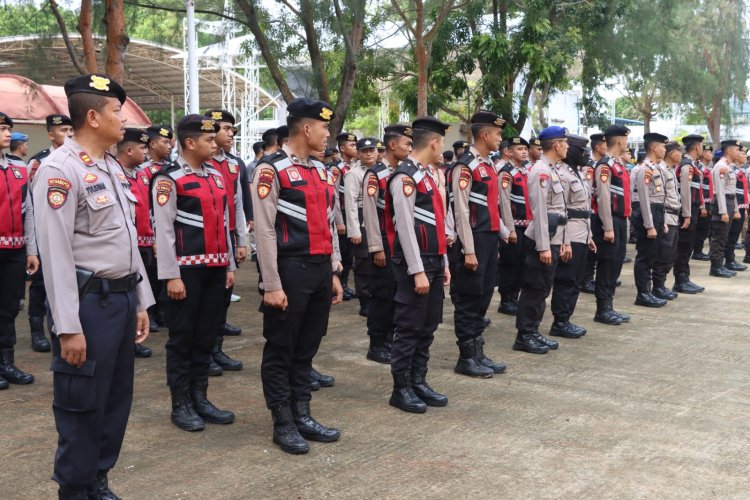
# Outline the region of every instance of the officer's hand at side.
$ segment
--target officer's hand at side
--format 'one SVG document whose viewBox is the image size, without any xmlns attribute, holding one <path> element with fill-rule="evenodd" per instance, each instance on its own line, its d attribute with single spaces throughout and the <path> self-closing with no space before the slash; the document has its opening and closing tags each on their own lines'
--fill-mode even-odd
<svg viewBox="0 0 750 500">
<path fill-rule="evenodd" d="M 154 257 L 157 257 L 157 245 L 155 244 L 153 244 L 152 249 Z"/>
<path fill-rule="evenodd" d="M 136 337 L 135 341 L 138 345 L 143 342 L 148 338 L 150 330 L 150 324 L 148 314 L 146 311 L 141 311 L 137 313 L 137 318 Z"/>
<path fill-rule="evenodd" d="M 352 244 L 357 245 L 361 244 L 362 240 L 362 238 L 360 237 L 351 237 L 350 240 Z"/>
<path fill-rule="evenodd" d="M 655 228 L 649 228 L 646 230 L 647 234 L 647 238 L 650 239 L 654 239 L 657 237 L 657 233 Z"/>
<path fill-rule="evenodd" d="M 450 271 L 448 267 L 445 267 L 444 270 L 444 278 L 443 282 L 444 286 L 448 286 L 450 283 L 451 279 L 451 275 Z"/>
<path fill-rule="evenodd" d="M 242 247 L 237 247 L 237 262 L 240 263 L 244 262 L 246 260 L 248 253 L 248 248 L 245 246 L 240 246 Z"/>
<path fill-rule="evenodd" d="M 343 288 L 340 281 L 339 277 L 337 275 L 333 275 L 333 279 L 332 286 L 333 294 L 332 305 L 336 305 L 343 302 Z"/>
<path fill-rule="evenodd" d="M 741 218 L 740 212 L 735 212 L 732 219 L 737 220 Z"/>
<path fill-rule="evenodd" d="M 550 265 L 552 262 L 552 255 L 550 250 L 545 250 L 547 251 L 540 251 L 539 254 L 539 259 L 542 264 L 546 265 Z"/>
<path fill-rule="evenodd" d="M 729 221 L 729 217 L 728 214 L 722 214 L 721 217 L 721 222 L 726 223 L 730 222 Z"/>
<path fill-rule="evenodd" d="M 250 220 L 248 221 L 247 222 L 247 230 L 248 232 L 252 232 L 254 229 L 254 221 Z"/>
<path fill-rule="evenodd" d="M 683 223 L 683 224 L 681 227 L 681 229 L 688 229 L 691 223 L 691 218 L 689 217 L 685 217 Z"/>
<path fill-rule="evenodd" d="M 669 231 L 669 228 L 667 224 L 664 224 L 663 229 L 663 230 L 666 235 Z"/>
<path fill-rule="evenodd" d="M 475 254 L 466 254 L 464 257 L 465 263 L 464 261 L 464 266 L 468 269 L 472 271 L 476 271 L 478 268 L 478 262 L 477 258 Z"/>
<path fill-rule="evenodd" d="M 429 291 L 429 282 L 424 272 L 420 272 L 414 275 L 415 286 L 415 290 L 417 294 L 427 294 Z"/>
<path fill-rule="evenodd" d="M 26 270 L 29 275 L 33 275 L 38 271 L 39 267 L 39 261 L 37 256 L 31 255 L 26 257 Z"/>
<path fill-rule="evenodd" d="M 568 245 L 562 245 L 561 248 L 560 253 L 560 257 L 563 262 L 568 262 L 571 260 L 572 256 L 572 247 Z"/>
<path fill-rule="evenodd" d="M 604 231 L 604 235 L 603 237 L 604 241 L 611 243 L 613 243 L 615 239 L 615 236 L 614 231 Z"/>
<path fill-rule="evenodd" d="M 225 288 L 228 289 L 235 285 L 235 272 L 233 271 L 227 271 L 226 275 L 226 279 Z"/>
<path fill-rule="evenodd" d="M 86 352 L 87 346 L 85 336 L 81 333 L 77 333 L 75 334 L 61 334 L 59 337 L 61 349 L 61 357 L 70 364 L 80 368 L 82 367 L 86 360 Z"/>
<path fill-rule="evenodd" d="M 455 241 L 453 237 L 446 235 L 446 243 L 448 247 L 451 247 Z"/>
<path fill-rule="evenodd" d="M 287 310 L 286 309 L 288 305 L 287 297 L 283 290 L 279 290 L 275 291 L 266 291 L 263 297 L 263 301 L 266 306 L 275 308 L 283 310 Z"/>
<path fill-rule="evenodd" d="M 373 264 L 378 267 L 385 267 L 386 263 L 386 259 L 385 252 L 383 251 L 378 251 L 380 252 L 375 252 L 373 255 Z"/>
<path fill-rule="evenodd" d="M 337 232 L 340 235 L 344 235 L 346 231 L 346 226 L 342 224 L 339 224 L 336 226 Z"/>
<path fill-rule="evenodd" d="M 167 294 L 170 299 L 177 300 L 182 300 L 186 298 L 186 292 L 184 284 L 181 279 L 177 278 L 178 279 L 171 279 L 167 281 Z"/>
<path fill-rule="evenodd" d="M 512 244 L 515 244 L 517 241 L 517 233 L 514 231 L 512 231 L 509 236 L 508 238 L 508 242 Z"/>
<path fill-rule="evenodd" d="M 589 239 L 588 244 L 588 246 L 589 250 L 595 253 L 597 252 L 597 247 L 593 239 Z"/>
<path fill-rule="evenodd" d="M 700 212 L 700 217 L 703 218 L 707 217 L 708 215 L 708 213 L 706 209 L 704 208 L 702 208 Z"/>
</svg>

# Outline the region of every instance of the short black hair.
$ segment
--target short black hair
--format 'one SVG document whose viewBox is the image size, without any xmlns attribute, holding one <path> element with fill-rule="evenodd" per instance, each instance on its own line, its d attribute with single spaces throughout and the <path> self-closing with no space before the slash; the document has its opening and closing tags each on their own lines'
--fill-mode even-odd
<svg viewBox="0 0 750 500">
<path fill-rule="evenodd" d="M 546 153 L 552 149 L 555 142 L 563 140 L 562 138 L 557 138 L 553 139 L 549 139 L 541 140 L 541 145 L 542 151 Z"/>
<path fill-rule="evenodd" d="M 622 136 L 606 136 L 606 143 L 608 148 L 613 146 L 617 141 L 620 137 L 624 137 Z"/>
<path fill-rule="evenodd" d="M 28 141 L 12 141 L 10 142 L 10 146 L 9 148 L 11 152 L 16 150 L 22 144 Z"/>
<path fill-rule="evenodd" d="M 400 136 L 400 134 L 392 133 L 385 133 L 383 139 L 383 145 L 384 143 L 387 149 L 388 147 L 389 142 L 393 140 L 397 140 Z"/>
<path fill-rule="evenodd" d="M 289 131 L 289 136 L 294 135 L 298 133 L 299 129 L 305 121 L 310 119 L 303 117 L 291 115 L 287 117 L 287 124 Z M 269 140 L 265 142 L 266 148 L 277 145 L 277 141 L 278 135 L 268 135 L 267 137 Z"/>
<path fill-rule="evenodd" d="M 489 128 L 492 126 L 487 124 L 481 123 L 475 123 L 477 124 L 472 124 L 471 127 L 472 137 L 476 138 L 477 136 L 481 134 L 484 129 Z"/>
<path fill-rule="evenodd" d="M 200 132 L 182 132 L 177 134 L 177 138 L 180 145 L 184 150 L 186 147 L 186 140 L 190 138 L 194 140 L 204 134 Z"/>
<path fill-rule="evenodd" d="M 436 137 L 441 135 L 437 133 L 423 128 L 413 128 L 413 149 L 420 149 L 426 146 L 428 142 L 432 140 Z"/>
<path fill-rule="evenodd" d="M 71 95 L 68 99 L 68 110 L 74 129 L 80 129 L 86 124 L 86 116 L 89 110 L 101 111 L 108 101 L 109 97 L 91 93 L 80 92 Z"/>
<path fill-rule="evenodd" d="M 450 150 L 447 150 L 443 152 L 443 157 L 445 162 L 449 162 L 453 161 L 454 157 L 454 152 Z"/>
<path fill-rule="evenodd" d="M 257 141 L 259 142 L 255 142 L 252 147 L 255 154 L 257 154 L 264 150 L 264 143 L 261 141 Z"/>
</svg>

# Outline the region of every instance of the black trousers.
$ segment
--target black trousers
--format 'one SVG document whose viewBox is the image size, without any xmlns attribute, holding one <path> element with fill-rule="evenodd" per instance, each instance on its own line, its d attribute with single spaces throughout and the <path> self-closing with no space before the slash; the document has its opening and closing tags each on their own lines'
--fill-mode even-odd
<svg viewBox="0 0 750 500">
<path fill-rule="evenodd" d="M 551 303 L 551 309 L 556 321 L 564 322 L 569 320 L 575 310 L 581 287 L 584 283 L 584 279 L 589 252 L 588 244 L 579 242 L 571 242 L 572 256 L 570 261 L 566 262 L 560 261 L 555 272 Z"/>
<path fill-rule="evenodd" d="M 496 275 L 499 235 L 495 232 L 473 233 L 474 245 L 474 250 L 478 263 L 477 271 L 471 271 L 464 266 L 464 257 L 460 240 L 456 242 L 458 257 L 452 265 L 451 275 L 454 284 L 451 288 L 451 297 L 454 307 L 454 319 L 455 333 L 459 341 L 480 336 L 484 330 L 484 318 L 491 301 L 497 279 Z"/>
<path fill-rule="evenodd" d="M 416 294 L 414 277 L 408 274 L 405 259 L 393 258 L 393 268 L 396 285 L 394 318 L 395 330 L 391 351 L 391 373 L 402 373 L 409 372 L 413 366 L 426 366 L 430 356 L 429 350 L 434 338 L 434 334 L 442 320 L 442 314 L 444 298 L 444 263 L 442 257 L 422 257 L 424 271 L 431 287 L 426 295 Z"/>
<path fill-rule="evenodd" d="M 353 266 L 353 249 L 351 243 L 345 232 L 345 235 L 339 235 L 339 247 L 342 261 L 341 262 L 343 268 L 341 274 L 341 282 L 342 286 L 348 286 L 348 278 Z"/>
<path fill-rule="evenodd" d="M 366 232 L 361 228 L 362 240 L 359 245 L 355 245 L 350 241 L 352 252 L 354 259 L 353 268 L 355 288 L 361 307 L 365 307 L 369 304 L 372 292 L 370 285 L 370 279 L 372 272 L 371 258 L 369 252 Z"/>
<path fill-rule="evenodd" d="M 15 321 L 19 311 L 19 305 L 25 294 L 25 281 L 26 249 L 6 249 L 0 250 L 0 348 L 12 348 L 16 344 Z"/>
<path fill-rule="evenodd" d="M 223 327 L 227 322 L 228 310 L 231 304 L 231 297 L 233 293 L 234 285 L 230 287 L 225 289 L 224 296 L 224 307 L 221 315 L 220 316 L 220 324 L 219 331 L 216 335 L 222 335 Z M 232 246 L 235 262 L 237 262 L 237 232 L 230 232 L 230 236 L 232 239 Z"/>
<path fill-rule="evenodd" d="M 674 275 L 677 282 L 681 280 L 687 281 L 690 276 L 690 260 L 694 250 L 697 230 L 700 218 L 700 208 L 696 205 L 691 206 L 691 218 L 689 227 L 686 229 L 681 229 L 684 219 L 680 216 L 680 225 L 678 231 L 674 262 Z"/>
<path fill-rule="evenodd" d="M 746 208 L 739 208 L 740 215 L 740 219 L 731 219 L 729 231 L 725 248 L 724 255 L 726 262 L 733 262 L 736 260 L 735 255 L 735 246 L 738 241 L 745 220 L 746 212 Z"/>
<path fill-rule="evenodd" d="M 651 209 L 653 228 L 656 232 L 656 239 L 649 239 L 647 236 L 647 230 L 644 225 L 640 210 L 635 210 L 631 222 L 635 228 L 636 234 L 636 255 L 634 265 L 634 277 L 637 290 L 640 293 L 651 291 L 652 279 L 652 273 L 656 263 L 657 254 L 659 246 L 659 242 L 664 236 L 664 206 L 652 204 Z"/>
<path fill-rule="evenodd" d="M 158 278 L 157 265 L 156 257 L 154 251 L 153 246 L 138 246 L 139 252 L 143 261 L 147 276 L 153 295 L 157 301 L 156 305 L 152 306 L 153 311 L 162 305 L 163 300 L 160 300 L 162 283 Z"/>
<path fill-rule="evenodd" d="M 539 253 L 536 249 L 534 240 L 527 238 L 524 245 L 525 261 L 525 271 L 520 295 L 518 303 L 518 311 L 516 317 L 516 328 L 521 333 L 537 332 L 544 315 L 546 304 L 545 302 L 552 288 L 555 272 L 559 261 L 560 245 L 551 245 L 550 249 L 552 257 L 551 264 L 546 265 L 541 263 L 539 259 Z"/>
<path fill-rule="evenodd" d="M 137 297 L 135 291 L 124 293 L 111 293 L 107 295 L 90 293 L 84 294 L 80 300 L 79 316 L 86 341 L 86 363 L 80 368 L 68 364 L 61 356 L 60 342 L 56 336 L 52 336 L 53 410 L 58 437 L 58 447 L 55 455 L 53 479 L 61 485 L 73 487 L 83 487 L 95 481 L 98 473 L 110 470 L 117 462 L 131 409 L 133 388 Z"/>
<path fill-rule="evenodd" d="M 711 231 L 710 254 L 710 259 L 712 267 L 718 267 L 722 266 L 727 255 L 728 240 L 733 220 L 732 218 L 735 210 L 735 203 L 730 197 L 726 201 L 726 205 L 729 221 L 726 223 L 721 222 L 721 216 L 718 212 L 718 206 L 714 204 L 711 214 Z"/>
<path fill-rule="evenodd" d="M 386 238 L 383 238 L 386 261 L 384 267 L 379 267 L 373 264 L 370 279 L 371 296 L 367 321 L 368 335 L 375 339 L 384 340 L 392 338 L 394 330 L 394 306 L 395 282 L 390 255 L 390 249 Z"/>
<path fill-rule="evenodd" d="M 186 292 L 186 298 L 182 300 L 167 299 L 167 325 L 169 329 L 169 335 L 166 345 L 166 361 L 167 383 L 170 388 L 184 387 L 194 380 L 198 381 L 207 379 L 211 353 L 225 308 L 224 299 L 226 291 L 226 267 L 221 267 L 181 268 L 180 273 Z"/>
<path fill-rule="evenodd" d="M 616 282 L 619 278 L 622 268 L 625 255 L 628 236 L 627 219 L 619 216 L 613 216 L 614 242 L 604 242 L 604 229 L 600 218 L 596 215 L 592 220 L 592 234 L 597 247 L 597 265 L 595 283 L 595 294 L 598 307 L 613 300 L 616 287 Z"/>
<path fill-rule="evenodd" d="M 515 231 L 517 235 L 517 242 L 514 244 L 507 244 L 503 243 L 500 249 L 497 272 L 498 291 L 501 295 L 501 301 L 516 302 L 522 285 L 525 267 L 524 243 L 526 239 L 525 234 L 526 227 L 522 226 L 515 226 Z"/>
<path fill-rule="evenodd" d="M 668 225 L 668 232 L 664 233 L 658 240 L 657 247 L 657 253 L 654 266 L 652 273 L 653 284 L 654 288 L 665 286 L 666 279 L 675 262 L 676 255 L 679 237 L 679 226 L 675 225 Z"/>
<path fill-rule="evenodd" d="M 28 317 L 46 317 L 47 313 L 47 296 L 43 278 L 43 270 L 40 262 L 39 270 L 33 275 L 32 275 L 29 287 L 29 296 L 27 306 Z"/>
<path fill-rule="evenodd" d="M 710 216 L 699 218 L 697 219 L 696 232 L 694 244 L 694 253 L 702 253 L 705 241 L 709 238 L 711 223 L 711 203 L 705 203 L 706 209 Z"/>
<path fill-rule="evenodd" d="M 311 397 L 310 373 L 313 359 L 327 330 L 332 300 L 332 266 L 329 258 L 310 259 L 306 261 L 280 257 L 278 261 L 278 270 L 283 289 L 287 296 L 288 306 L 285 311 L 261 305 L 260 310 L 263 314 L 263 335 L 266 340 L 261 365 L 261 376 L 265 400 L 269 409 L 287 405 L 294 401 L 309 401 Z"/>
</svg>

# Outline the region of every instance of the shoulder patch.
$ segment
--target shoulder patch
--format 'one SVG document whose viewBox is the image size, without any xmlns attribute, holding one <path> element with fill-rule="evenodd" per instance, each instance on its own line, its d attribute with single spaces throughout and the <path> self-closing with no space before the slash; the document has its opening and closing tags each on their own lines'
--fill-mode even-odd
<svg viewBox="0 0 750 500">
<path fill-rule="evenodd" d="M 257 192 L 260 199 L 265 199 L 271 191 L 271 187 L 276 173 L 273 168 L 261 168 L 258 176 L 257 187 Z"/>
<path fill-rule="evenodd" d="M 373 197 L 377 194 L 379 189 L 377 176 L 372 175 L 368 175 L 367 188 L 367 193 L 369 197 Z"/>
<path fill-rule="evenodd" d="M 509 187 L 512 180 L 512 177 L 510 173 L 506 171 L 503 171 L 501 181 L 502 187 L 503 189 L 507 189 Z"/>
<path fill-rule="evenodd" d="M 601 166 L 599 175 L 600 181 L 605 183 L 608 182 L 610 175 L 610 168 L 607 166 Z"/>
<path fill-rule="evenodd" d="M 545 174 L 540 174 L 539 179 L 541 188 L 546 188 L 549 186 L 550 176 L 549 176 Z"/>
<path fill-rule="evenodd" d="M 459 186 L 461 190 L 465 190 L 469 186 L 472 177 L 472 173 L 469 167 L 462 164 L 459 177 Z"/>
<path fill-rule="evenodd" d="M 71 189 L 72 185 L 68 180 L 60 178 L 49 178 L 48 181 L 48 186 L 53 187 L 58 187 L 67 191 Z"/>
<path fill-rule="evenodd" d="M 402 178 L 402 186 L 403 192 L 405 196 L 410 197 L 413 193 L 416 187 L 414 180 L 410 177 L 405 175 Z"/>
</svg>

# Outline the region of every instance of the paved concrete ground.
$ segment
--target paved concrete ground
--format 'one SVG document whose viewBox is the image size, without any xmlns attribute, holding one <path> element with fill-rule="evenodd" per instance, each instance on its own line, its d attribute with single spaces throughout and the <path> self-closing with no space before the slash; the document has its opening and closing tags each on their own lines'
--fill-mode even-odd
<svg viewBox="0 0 750 500">
<path fill-rule="evenodd" d="M 450 406 L 419 416 L 405 414 L 387 405 L 391 382 L 387 367 L 367 361 L 364 324 L 352 302 L 336 307 L 316 364 L 321 371 L 337 376 L 336 387 L 315 392 L 312 410 L 322 422 L 340 427 L 344 437 L 336 444 L 312 444 L 308 456 L 283 455 L 270 441 L 271 421 L 263 402 L 258 371 L 262 344 L 254 271 L 246 265 L 239 275 L 241 302 L 231 307 L 231 321 L 244 327 L 243 336 L 227 339 L 224 349 L 245 362 L 245 370 L 211 380 L 210 394 L 217 405 L 235 410 L 238 417 L 234 426 L 210 426 L 203 433 L 187 434 L 169 424 L 169 395 L 165 382 L 164 333 L 155 333 L 147 343 L 156 350 L 153 358 L 137 361 L 135 401 L 120 461 L 109 477 L 114 490 L 125 498 L 480 498 L 661 498 L 750 497 L 748 457 L 750 453 L 750 347 L 747 315 L 750 292 L 750 272 L 730 280 L 707 277 L 707 264 L 694 264 L 694 280 L 709 288 L 703 295 L 682 297 L 657 312 L 633 306 L 632 265 L 626 265 L 615 306 L 632 314 L 631 324 L 609 328 L 593 323 L 593 296 L 582 295 L 575 319 L 590 330 L 580 341 L 564 340 L 559 351 L 543 356 L 512 352 L 513 320 L 496 314 L 497 298 L 493 301 L 492 325 L 486 333 L 488 354 L 509 364 L 508 373 L 489 380 L 473 380 L 452 373 L 456 356 L 450 303 L 434 344 L 429 381 L 450 396 Z M 53 498 L 56 490 L 50 478 L 56 438 L 51 409 L 51 378 L 48 355 L 30 352 L 25 311 L 19 317 L 18 365 L 38 376 L 34 385 L 0 391 L 0 499 Z"/>
</svg>

